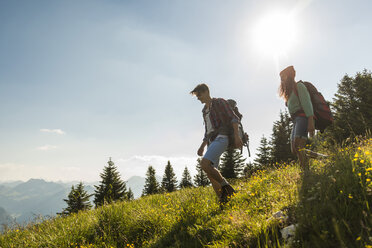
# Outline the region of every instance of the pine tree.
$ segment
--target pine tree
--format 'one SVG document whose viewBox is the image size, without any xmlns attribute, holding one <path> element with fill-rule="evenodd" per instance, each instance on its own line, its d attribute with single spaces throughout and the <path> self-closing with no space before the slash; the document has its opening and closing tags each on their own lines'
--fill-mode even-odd
<svg viewBox="0 0 372 248">
<path fill-rule="evenodd" d="M 181 181 L 179 186 L 180 188 L 193 187 L 192 179 L 190 174 L 187 168 L 188 167 L 185 167 L 182 177 Z"/>
<path fill-rule="evenodd" d="M 172 192 L 176 190 L 177 188 L 177 180 L 172 166 L 170 163 L 170 161 L 169 160 L 166 166 L 162 181 L 162 189 L 166 192 Z"/>
<path fill-rule="evenodd" d="M 327 131 L 327 135 L 339 144 L 349 137 L 353 138 L 359 135 L 365 135 L 367 130 L 372 131 L 372 74 L 365 69 L 362 73 L 358 72 L 354 77 L 347 76 L 346 74 L 338 85 L 338 90 L 333 101 L 332 108 L 334 111 L 334 123 Z"/>
<path fill-rule="evenodd" d="M 81 210 L 87 210 L 91 209 L 92 206 L 89 199 L 91 195 L 87 195 L 89 194 L 84 190 L 84 186 L 82 182 L 80 182 L 76 187 L 72 186 L 71 189 L 70 193 L 68 194 L 68 198 L 63 200 L 68 204 L 67 208 L 63 209 L 62 215 L 68 215 L 72 213 L 76 213 Z"/>
<path fill-rule="evenodd" d="M 145 185 L 142 194 L 142 196 L 154 194 L 160 193 L 160 189 L 159 184 L 156 179 L 155 174 L 155 169 L 151 166 L 149 166 L 146 175 Z"/>
<path fill-rule="evenodd" d="M 287 162 L 295 159 L 294 153 L 292 155 L 291 148 L 290 139 L 292 124 L 289 115 L 287 111 L 284 112 L 280 111 L 280 119 L 273 124 L 273 131 L 270 144 L 271 146 L 271 154 L 272 162 L 275 163 Z"/>
<path fill-rule="evenodd" d="M 221 166 L 220 171 L 223 177 L 228 178 L 238 178 L 242 171 L 245 164 L 244 163 L 246 159 L 242 155 L 238 149 L 236 149 L 229 147 L 223 155 L 221 159 Z"/>
<path fill-rule="evenodd" d="M 243 176 L 247 178 L 251 177 L 257 170 L 261 168 L 260 166 L 256 165 L 251 162 L 248 162 L 245 166 L 243 170 Z"/>
<path fill-rule="evenodd" d="M 127 193 L 127 199 L 129 200 L 133 200 L 134 199 L 134 195 L 130 187 Z"/>
<path fill-rule="evenodd" d="M 260 142 L 260 148 L 259 146 L 258 151 L 257 158 L 253 161 L 259 166 L 269 166 L 269 165 L 271 162 L 271 157 L 270 152 L 272 148 L 269 145 L 269 143 L 266 137 L 263 135 Z"/>
<path fill-rule="evenodd" d="M 206 174 L 202 169 L 200 164 L 202 159 L 198 158 L 196 167 L 197 173 L 194 177 L 194 182 L 195 186 L 203 186 L 201 187 L 207 186 L 211 183 L 210 182 Z"/>
<path fill-rule="evenodd" d="M 103 171 L 100 175 L 102 179 L 99 186 L 96 186 L 94 204 L 95 202 L 96 207 L 101 206 L 105 204 L 110 203 L 121 200 L 127 200 L 127 193 L 126 186 L 125 182 L 120 179 L 120 175 L 110 157 L 109 163 L 108 161 L 108 166 L 105 166 Z"/>
</svg>

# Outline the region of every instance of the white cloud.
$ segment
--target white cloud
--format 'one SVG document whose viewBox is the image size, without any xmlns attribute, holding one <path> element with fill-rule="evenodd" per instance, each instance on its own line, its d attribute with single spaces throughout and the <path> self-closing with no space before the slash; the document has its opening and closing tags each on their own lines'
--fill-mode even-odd
<svg viewBox="0 0 372 248">
<path fill-rule="evenodd" d="M 43 145 L 45 146 L 37 147 L 37 150 L 45 151 L 52 150 L 57 148 L 57 146 L 49 145 Z"/>
<path fill-rule="evenodd" d="M 156 174 L 162 177 L 164 173 L 165 166 L 166 166 L 168 161 L 170 161 L 176 175 L 178 181 L 181 179 L 183 171 L 186 165 L 192 176 L 193 175 L 196 174 L 196 163 L 197 157 L 170 157 L 155 155 L 148 155 L 140 156 L 136 155 L 129 158 L 114 160 L 114 162 L 120 172 L 122 177 L 126 180 L 133 176 L 140 176 L 145 177 L 147 170 L 150 165 L 154 167 Z"/>
<path fill-rule="evenodd" d="M 65 134 L 65 132 L 60 129 L 40 129 L 41 132 L 52 133 L 60 134 L 61 135 Z"/>
</svg>

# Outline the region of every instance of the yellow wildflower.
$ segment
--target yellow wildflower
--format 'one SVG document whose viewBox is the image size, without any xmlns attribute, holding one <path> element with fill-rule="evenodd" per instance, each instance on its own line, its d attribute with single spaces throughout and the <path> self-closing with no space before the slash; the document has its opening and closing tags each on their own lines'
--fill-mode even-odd
<svg viewBox="0 0 372 248">
<path fill-rule="evenodd" d="M 356 241 L 362 240 L 361 239 L 360 235 L 359 237 L 357 237 Z"/>
<path fill-rule="evenodd" d="M 370 182 L 372 180 L 368 178 L 368 179 L 365 180 L 368 182 Z"/>
<path fill-rule="evenodd" d="M 363 164 L 363 163 L 366 161 L 362 160 L 359 162 Z"/>
<path fill-rule="evenodd" d="M 348 198 L 353 199 L 353 197 L 350 193 L 348 197 Z"/>
</svg>

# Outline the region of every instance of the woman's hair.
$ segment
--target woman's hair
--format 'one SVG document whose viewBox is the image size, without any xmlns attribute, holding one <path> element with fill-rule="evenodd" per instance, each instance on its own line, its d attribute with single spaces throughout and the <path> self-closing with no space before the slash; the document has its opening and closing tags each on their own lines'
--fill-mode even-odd
<svg viewBox="0 0 372 248">
<path fill-rule="evenodd" d="M 281 83 L 279 87 L 279 96 L 285 99 L 286 103 L 287 102 L 293 89 L 294 89 L 296 83 L 294 79 L 288 79 L 285 81 L 281 81 Z"/>
<path fill-rule="evenodd" d="M 280 74 L 281 78 L 281 82 L 279 88 L 279 96 L 285 99 L 286 103 L 287 102 L 296 84 L 296 81 L 294 80 L 295 76 L 295 71 L 293 67 L 294 66 L 288 66 L 288 67 L 281 71 Z M 282 78 L 284 77 L 282 76 L 287 76 L 284 81 Z"/>
</svg>

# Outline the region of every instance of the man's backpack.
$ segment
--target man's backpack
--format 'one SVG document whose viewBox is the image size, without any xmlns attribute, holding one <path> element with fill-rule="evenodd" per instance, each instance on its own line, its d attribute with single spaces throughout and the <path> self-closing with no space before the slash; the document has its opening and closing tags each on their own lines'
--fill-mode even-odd
<svg viewBox="0 0 372 248">
<path fill-rule="evenodd" d="M 304 84 L 308 91 L 310 95 L 311 101 L 313 106 L 315 125 L 315 129 L 319 130 L 322 134 L 326 127 L 330 126 L 333 122 L 333 117 L 328 103 L 324 98 L 323 96 L 311 82 L 298 81 Z M 298 96 L 297 86 L 295 89 L 295 94 Z"/>
<path fill-rule="evenodd" d="M 239 123 L 238 128 L 239 135 L 243 143 L 243 146 L 246 146 L 248 151 L 249 157 L 250 157 L 249 141 L 249 137 L 247 133 L 245 132 L 244 131 L 241 121 L 243 115 L 239 112 L 236 101 L 232 99 L 228 99 L 227 101 L 234 113 L 239 119 Z"/>
</svg>

